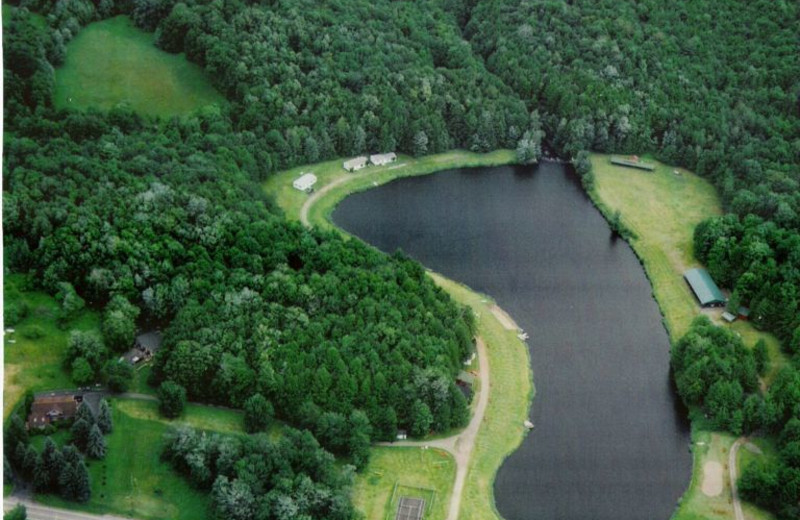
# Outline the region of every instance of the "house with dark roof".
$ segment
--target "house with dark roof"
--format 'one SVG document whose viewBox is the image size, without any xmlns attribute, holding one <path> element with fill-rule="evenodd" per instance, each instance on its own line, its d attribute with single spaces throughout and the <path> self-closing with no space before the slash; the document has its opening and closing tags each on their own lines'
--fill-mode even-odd
<svg viewBox="0 0 800 520">
<path fill-rule="evenodd" d="M 727 301 L 723 294 L 711 277 L 707 270 L 702 268 L 689 269 L 684 273 L 684 277 L 698 301 L 702 307 L 720 307 L 725 305 Z"/>
<path fill-rule="evenodd" d="M 82 396 L 73 394 L 60 394 L 58 395 L 40 395 L 35 397 L 31 407 L 31 411 L 28 417 L 27 425 L 29 429 L 34 428 L 42 428 L 50 424 L 71 419 L 76 414 L 78 406 L 82 401 Z"/>
</svg>

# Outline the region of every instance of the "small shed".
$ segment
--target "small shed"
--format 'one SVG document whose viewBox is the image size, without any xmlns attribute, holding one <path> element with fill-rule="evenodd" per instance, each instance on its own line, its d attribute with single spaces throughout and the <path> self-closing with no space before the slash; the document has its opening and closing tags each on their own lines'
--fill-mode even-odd
<svg viewBox="0 0 800 520">
<path fill-rule="evenodd" d="M 634 168 L 651 172 L 655 170 L 655 165 L 647 163 L 641 162 L 637 156 L 632 156 L 628 158 L 624 157 L 616 156 L 612 156 L 610 160 L 611 164 L 622 166 Z"/>
<path fill-rule="evenodd" d="M 374 165 L 379 165 L 377 166 L 388 164 L 396 161 L 397 157 L 394 152 L 383 154 L 375 154 L 370 156 L 370 162 Z"/>
<path fill-rule="evenodd" d="M 750 310 L 748 307 L 742 306 L 740 307 L 739 307 L 737 312 L 739 320 L 740 319 L 746 321 L 749 319 L 750 314 Z"/>
<path fill-rule="evenodd" d="M 343 167 L 346 171 L 351 172 L 357 171 L 366 167 L 368 160 L 367 156 L 360 156 L 344 162 Z"/>
<path fill-rule="evenodd" d="M 733 323 L 737 319 L 736 315 L 733 314 L 729 312 L 725 311 L 726 312 L 723 312 L 721 316 L 724 321 L 728 323 Z"/>
<path fill-rule="evenodd" d="M 702 307 L 720 307 L 726 305 L 726 299 L 705 268 L 696 268 L 688 270 L 684 273 L 684 277 L 698 301 Z"/>
<path fill-rule="evenodd" d="M 298 190 L 309 193 L 312 190 L 314 185 L 317 181 L 317 177 L 312 173 L 303 173 L 300 177 L 293 181 L 293 187 Z"/>
</svg>

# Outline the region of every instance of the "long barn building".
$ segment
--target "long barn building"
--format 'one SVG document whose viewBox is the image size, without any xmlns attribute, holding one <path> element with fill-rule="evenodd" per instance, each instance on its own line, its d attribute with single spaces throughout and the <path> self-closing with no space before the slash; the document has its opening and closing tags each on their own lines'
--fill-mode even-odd
<svg viewBox="0 0 800 520">
<path fill-rule="evenodd" d="M 707 270 L 702 268 L 689 269 L 684 273 L 684 277 L 698 301 L 702 307 L 720 307 L 725 305 L 727 301 L 723 294 L 711 277 Z"/>
</svg>

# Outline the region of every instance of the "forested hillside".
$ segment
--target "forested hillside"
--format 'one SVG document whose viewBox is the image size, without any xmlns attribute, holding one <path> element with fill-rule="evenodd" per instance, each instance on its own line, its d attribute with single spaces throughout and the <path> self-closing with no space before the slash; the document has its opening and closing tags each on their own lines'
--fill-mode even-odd
<svg viewBox="0 0 800 520">
<path fill-rule="evenodd" d="M 153 383 L 169 380 L 185 386 L 189 398 L 239 407 L 256 392 L 268 398 L 278 416 L 312 430 L 328 450 L 350 456 L 359 467 L 367 461 L 370 439 L 390 439 L 403 427 L 420 434 L 464 424 L 468 417 L 467 402 L 454 383 L 462 362 L 472 351 L 473 317 L 455 304 L 425 276 L 422 267 L 399 255 L 390 259 L 356 241 L 344 241 L 338 235 L 307 230 L 281 218 L 251 180 L 261 176 L 264 168 L 257 155 L 265 135 L 236 131 L 229 117 L 210 111 L 188 118 L 156 122 L 119 108 L 107 113 L 56 112 L 50 108 L 53 69 L 47 60 L 53 34 L 20 10 L 9 21 L 6 32 L 7 130 L 4 163 L 4 216 L 5 267 L 13 272 L 30 272 L 41 287 L 60 297 L 65 310 L 84 304 L 105 311 L 103 342 L 85 341 L 71 349 L 66 368 L 85 367 L 88 358 L 95 378 L 104 378 L 101 356 L 117 356 L 131 344 L 115 341 L 116 323 L 139 319 L 165 327 L 165 346 L 156 358 Z"/>
<path fill-rule="evenodd" d="M 667 3 L 650 0 L 427 0 L 416 2 L 352 0 L 185 1 L 163 0 L 20 0 L 4 19 L 4 237 L 6 270 L 29 273 L 69 309 L 83 302 L 106 313 L 104 356 L 125 346 L 117 341 L 115 320 L 145 320 L 166 326 L 165 348 L 155 361 L 154 383 L 170 380 L 186 388 L 189 398 L 240 406 L 256 392 L 268 398 L 279 416 L 312 430 L 323 445 L 362 464 L 369 438 L 391 438 L 399 426 L 420 433 L 443 430 L 466 421 L 466 403 L 452 380 L 471 349 L 472 317 L 431 284 L 418 265 L 400 256 L 386 258 L 357 243 L 285 222 L 255 184 L 281 168 L 341 156 L 397 150 L 419 155 L 460 146 L 479 151 L 515 146 L 525 161 L 537 159 L 540 139 L 567 160 L 583 150 L 651 154 L 709 177 L 731 214 L 698 227 L 694 252 L 734 294 L 734 301 L 752 307 L 754 324 L 774 331 L 791 354 L 800 350 L 800 6 L 784 1 L 703 0 Z M 124 109 L 83 113 L 53 110 L 54 68 L 63 63 L 69 42 L 88 22 L 128 14 L 140 28 L 154 32 L 154 44 L 201 65 L 229 101 L 228 107 L 168 121 L 145 118 Z M 728 397 L 757 403 L 748 361 L 747 379 L 715 390 L 714 403 Z M 758 423 L 784 432 L 787 446 L 793 446 L 799 410 L 783 407 L 781 419 Z M 682 370 L 700 370 L 691 357 L 705 350 L 689 347 L 705 330 L 684 344 L 678 359 Z M 797 471 L 797 457 L 789 453 L 780 471 Z M 722 413 L 719 426 L 734 429 L 739 419 Z M 798 387 L 792 371 L 779 380 L 790 390 Z M 773 489 L 756 500 L 777 507 Z M 705 396 L 693 396 L 688 402 L 706 405 Z"/>
</svg>

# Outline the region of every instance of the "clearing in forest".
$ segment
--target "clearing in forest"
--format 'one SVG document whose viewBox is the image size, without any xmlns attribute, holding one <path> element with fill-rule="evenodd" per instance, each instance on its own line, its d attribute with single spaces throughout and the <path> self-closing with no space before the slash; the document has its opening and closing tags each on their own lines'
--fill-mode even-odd
<svg viewBox="0 0 800 520">
<path fill-rule="evenodd" d="M 91 24 L 84 28 L 67 47 L 67 55 L 64 65 L 56 71 L 55 106 L 64 108 L 109 110 L 121 104 L 145 115 L 168 117 L 187 114 L 207 105 L 221 105 L 225 100 L 212 86 L 200 67 L 187 61 L 183 55 L 173 55 L 160 50 L 153 44 L 153 34 L 136 29 L 129 17 L 120 16 L 107 20 Z"/>
</svg>

